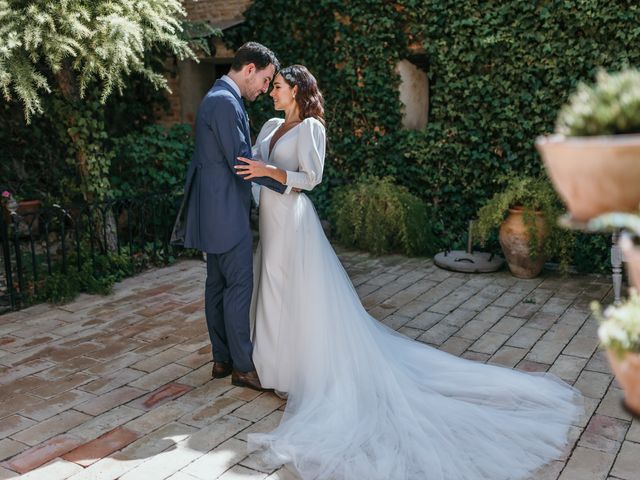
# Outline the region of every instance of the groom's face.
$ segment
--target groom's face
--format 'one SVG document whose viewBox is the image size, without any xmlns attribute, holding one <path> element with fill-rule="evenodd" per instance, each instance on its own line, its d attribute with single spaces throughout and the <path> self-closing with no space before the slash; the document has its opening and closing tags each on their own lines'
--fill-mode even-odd
<svg viewBox="0 0 640 480">
<path fill-rule="evenodd" d="M 250 101 L 254 101 L 260 94 L 266 93 L 273 78 L 275 71 L 275 67 L 271 64 L 261 70 L 259 70 L 252 64 L 247 65 L 246 85 L 244 98 Z"/>
</svg>

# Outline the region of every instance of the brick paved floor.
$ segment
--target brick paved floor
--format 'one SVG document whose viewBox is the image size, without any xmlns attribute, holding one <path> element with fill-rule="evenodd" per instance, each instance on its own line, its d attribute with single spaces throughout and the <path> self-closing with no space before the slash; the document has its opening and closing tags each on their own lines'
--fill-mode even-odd
<svg viewBox="0 0 640 480">
<path fill-rule="evenodd" d="M 110 297 L 84 295 L 63 306 L 40 305 L 0 317 L 0 479 L 12 478 L 73 479 L 248 479 L 291 480 L 296 477 L 284 469 L 269 472 L 246 454 L 246 434 L 273 429 L 281 417 L 284 402 L 272 394 L 231 387 L 229 379 L 210 380 L 210 348 L 205 326 L 202 297 L 205 268 L 203 262 L 194 260 L 147 272 L 118 284 Z M 610 298 L 610 280 L 603 276 L 575 276 L 564 278 L 551 274 L 532 280 L 517 280 L 506 272 L 482 275 L 452 273 L 435 268 L 430 260 L 394 256 L 378 258 L 342 250 L 340 255 L 367 309 L 375 318 L 413 338 L 462 357 L 532 371 L 550 371 L 578 387 L 586 396 L 587 413 L 571 430 L 571 444 L 563 458 L 548 465 L 533 477 L 538 480 L 640 479 L 640 423 L 621 408 L 621 392 L 612 377 L 603 354 L 597 350 L 596 324 L 587 307 L 592 299 Z"/>
</svg>

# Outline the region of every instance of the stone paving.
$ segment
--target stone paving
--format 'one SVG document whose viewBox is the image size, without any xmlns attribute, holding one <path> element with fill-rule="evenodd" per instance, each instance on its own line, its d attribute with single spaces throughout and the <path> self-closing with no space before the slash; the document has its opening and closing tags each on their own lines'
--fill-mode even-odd
<svg viewBox="0 0 640 480">
<path fill-rule="evenodd" d="M 295 476 L 287 470 L 269 471 L 245 453 L 247 433 L 272 429 L 280 420 L 285 403 L 273 394 L 232 387 L 229 379 L 210 380 L 211 356 L 203 312 L 204 262 L 190 259 L 122 281 L 108 297 L 83 295 L 71 303 L 60 306 L 40 305 L 0 317 L 0 478 L 47 479 L 120 479 L 226 480 L 243 479 L 294 480 Z M 374 258 L 358 252 L 340 251 L 340 255 L 367 309 L 378 320 L 419 341 L 466 358 L 531 371 L 550 371 L 580 389 L 586 397 L 586 414 L 571 430 L 571 443 L 562 458 L 544 467 L 531 478 L 538 480 L 640 479 L 640 419 L 634 419 L 621 408 L 621 391 L 612 376 L 602 352 L 597 350 L 596 323 L 588 311 L 591 299 L 611 299 L 610 278 L 603 276 L 574 276 L 563 278 L 552 273 L 533 280 L 518 280 L 506 272 L 477 275 L 454 273 L 436 268 L 430 260 L 393 256 Z"/>
</svg>

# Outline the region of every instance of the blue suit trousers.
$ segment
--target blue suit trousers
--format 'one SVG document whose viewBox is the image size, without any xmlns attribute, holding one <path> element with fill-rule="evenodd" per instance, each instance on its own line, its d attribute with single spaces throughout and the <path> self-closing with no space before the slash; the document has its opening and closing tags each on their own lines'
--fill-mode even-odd
<svg viewBox="0 0 640 480">
<path fill-rule="evenodd" d="M 249 315 L 253 284 L 253 267 L 252 262 L 253 242 L 250 230 L 245 237 L 229 251 L 222 253 L 207 253 L 207 275 L 205 289 L 205 307 L 206 319 L 213 350 L 214 361 L 232 363 L 234 369 L 244 372 L 255 370 L 252 359 L 252 345 L 250 335 Z"/>
</svg>

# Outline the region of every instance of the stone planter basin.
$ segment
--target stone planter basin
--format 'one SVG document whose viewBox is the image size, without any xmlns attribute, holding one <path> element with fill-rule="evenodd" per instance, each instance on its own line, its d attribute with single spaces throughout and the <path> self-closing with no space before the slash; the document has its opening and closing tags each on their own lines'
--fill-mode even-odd
<svg viewBox="0 0 640 480">
<path fill-rule="evenodd" d="M 549 176 L 554 186 L 566 205 L 573 218 L 578 221 L 586 221 L 601 214 L 609 212 L 630 212 L 637 211 L 640 204 L 640 134 L 626 135 L 586 137 L 566 137 L 558 135 L 539 137 L 536 141 L 536 147 L 540 153 Z"/>
</svg>

